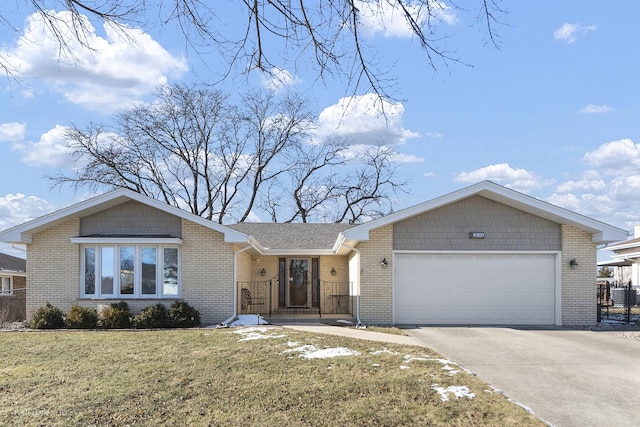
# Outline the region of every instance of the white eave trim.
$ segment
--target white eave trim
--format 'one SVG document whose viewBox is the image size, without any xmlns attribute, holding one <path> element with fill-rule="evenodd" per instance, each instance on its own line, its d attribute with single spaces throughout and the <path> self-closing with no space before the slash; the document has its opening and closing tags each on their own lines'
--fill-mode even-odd
<svg viewBox="0 0 640 427">
<path fill-rule="evenodd" d="M 504 187 L 489 181 L 484 181 L 462 189 L 436 198 L 355 227 L 345 230 L 344 235 L 347 240 L 368 240 L 370 230 L 401 221 L 408 218 L 428 212 L 475 195 L 482 196 L 494 201 L 552 221 L 561 224 L 570 225 L 587 232 L 591 234 L 592 242 L 601 244 L 624 240 L 629 235 L 626 231 L 599 221 Z"/>
<path fill-rule="evenodd" d="M 261 255 L 268 256 L 268 255 L 277 256 L 291 257 L 298 256 L 310 256 L 308 257 L 318 256 L 335 255 L 332 249 L 266 249 L 268 250 L 260 251 Z"/>
<path fill-rule="evenodd" d="M 120 204 L 130 200 L 135 201 L 160 210 L 167 213 L 219 232 L 223 234 L 225 243 L 247 243 L 249 237 L 245 234 L 163 202 L 126 189 L 117 189 L 55 211 L 4 231 L 0 233 L 0 242 L 28 244 L 32 243 L 32 234 L 44 230 L 61 221 L 86 216 Z"/>
<path fill-rule="evenodd" d="M 74 237 L 70 239 L 70 242 L 78 244 L 155 244 L 178 245 L 182 245 L 183 240 L 180 238 L 164 238 L 142 237 Z"/>
</svg>

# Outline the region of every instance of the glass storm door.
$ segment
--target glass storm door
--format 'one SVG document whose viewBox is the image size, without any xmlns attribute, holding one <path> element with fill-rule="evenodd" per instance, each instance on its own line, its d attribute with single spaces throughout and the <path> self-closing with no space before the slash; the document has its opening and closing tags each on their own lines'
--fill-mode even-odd
<svg viewBox="0 0 640 427">
<path fill-rule="evenodd" d="M 308 259 L 290 259 L 288 272 L 289 274 L 289 287 L 288 291 L 289 295 L 289 306 L 296 307 L 308 307 L 309 303 L 309 280 L 308 276 L 309 270 L 309 263 Z"/>
</svg>

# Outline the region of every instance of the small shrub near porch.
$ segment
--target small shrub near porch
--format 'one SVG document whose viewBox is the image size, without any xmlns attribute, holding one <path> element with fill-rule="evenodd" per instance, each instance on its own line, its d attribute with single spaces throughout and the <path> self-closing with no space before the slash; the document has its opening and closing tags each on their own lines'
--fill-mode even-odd
<svg viewBox="0 0 640 427">
<path fill-rule="evenodd" d="M 92 329 L 96 328 L 99 319 L 98 314 L 96 309 L 73 305 L 70 309 L 66 317 L 66 323 L 69 328 L 80 329 Z"/>
<path fill-rule="evenodd" d="M 38 309 L 35 313 L 30 323 L 30 327 L 34 329 L 57 329 L 65 326 L 64 315 L 62 311 L 47 302 L 44 306 Z"/>
<path fill-rule="evenodd" d="M 101 326 L 107 329 L 125 329 L 131 327 L 131 316 L 128 304 L 123 301 L 111 304 L 99 313 L 100 322 Z"/>
</svg>

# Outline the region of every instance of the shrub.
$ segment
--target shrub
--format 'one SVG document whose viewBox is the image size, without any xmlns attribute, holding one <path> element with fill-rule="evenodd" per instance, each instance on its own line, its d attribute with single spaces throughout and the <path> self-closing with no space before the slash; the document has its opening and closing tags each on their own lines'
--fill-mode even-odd
<svg viewBox="0 0 640 427">
<path fill-rule="evenodd" d="M 159 303 L 148 307 L 141 311 L 141 313 L 134 317 L 134 323 L 137 328 L 163 328 L 169 326 L 169 319 L 166 308 L 163 304 Z"/>
<path fill-rule="evenodd" d="M 118 303 L 113 303 L 109 306 L 105 308 L 100 312 L 99 317 L 100 322 L 103 327 L 109 329 L 122 329 L 131 327 L 131 317 L 129 307 L 126 302 L 123 301 Z"/>
<path fill-rule="evenodd" d="M 96 309 L 79 306 L 74 304 L 70 309 L 66 317 L 66 322 L 69 328 L 87 329 L 91 329 L 96 328 L 98 321 L 98 314 Z"/>
<path fill-rule="evenodd" d="M 187 328 L 199 326 L 201 322 L 200 319 L 200 312 L 184 301 L 176 301 L 170 306 L 168 316 L 169 314 L 170 322 L 172 327 Z"/>
<path fill-rule="evenodd" d="M 45 306 L 41 307 L 35 312 L 30 324 L 30 327 L 36 329 L 53 329 L 65 327 L 64 315 L 62 311 L 47 302 Z"/>
</svg>

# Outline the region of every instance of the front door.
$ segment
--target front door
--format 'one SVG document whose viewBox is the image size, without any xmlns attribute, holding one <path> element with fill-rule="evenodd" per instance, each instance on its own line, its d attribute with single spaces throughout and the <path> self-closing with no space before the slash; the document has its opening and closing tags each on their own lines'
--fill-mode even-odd
<svg viewBox="0 0 640 427">
<path fill-rule="evenodd" d="M 289 306 L 294 307 L 309 307 L 309 263 L 308 259 L 290 259 L 288 272 L 289 276 L 288 281 L 289 287 L 288 291 L 289 297 Z"/>
</svg>

